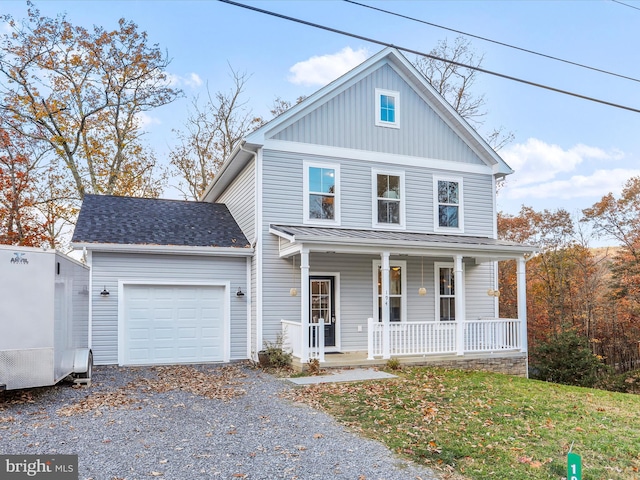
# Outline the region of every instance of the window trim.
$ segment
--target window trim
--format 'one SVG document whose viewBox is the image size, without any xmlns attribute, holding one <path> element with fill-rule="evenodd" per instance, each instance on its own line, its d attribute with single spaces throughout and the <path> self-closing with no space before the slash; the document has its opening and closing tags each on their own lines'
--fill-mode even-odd
<svg viewBox="0 0 640 480">
<path fill-rule="evenodd" d="M 396 266 L 401 268 L 401 284 L 402 292 L 400 296 L 401 300 L 401 311 L 400 322 L 392 322 L 397 323 L 407 322 L 407 262 L 404 260 L 390 260 L 389 265 L 390 269 Z M 379 317 L 378 310 L 378 270 L 382 265 L 382 261 L 378 259 L 374 259 L 372 263 L 373 287 L 373 314 L 372 318 L 377 322 L 381 322 L 383 320 Z"/>
<path fill-rule="evenodd" d="M 303 165 L 303 224 L 340 226 L 340 223 L 340 165 L 338 164 L 313 161 L 304 160 Z M 335 177 L 334 208 L 334 219 L 322 219 L 310 218 L 309 213 L 310 204 L 309 199 L 311 193 L 309 189 L 310 180 L 309 175 L 310 168 L 318 168 L 333 169 Z"/>
<path fill-rule="evenodd" d="M 375 88 L 375 125 L 381 127 L 400 128 L 400 93 L 397 91 Z M 383 95 L 393 97 L 395 101 L 394 111 L 395 117 L 395 122 L 382 121 L 381 117 L 381 96 Z"/>
<path fill-rule="evenodd" d="M 371 171 L 372 187 L 372 197 L 371 201 L 372 209 L 372 227 L 375 228 L 389 230 L 406 230 L 406 217 L 405 219 L 406 205 L 405 172 L 402 170 L 395 170 L 377 169 L 373 168 Z M 378 201 L 379 197 L 377 195 L 377 176 L 380 175 L 395 176 L 400 178 L 400 197 L 399 202 L 400 206 L 399 217 L 399 223 L 380 223 L 378 220 Z"/>
<path fill-rule="evenodd" d="M 433 206 L 434 228 L 434 232 L 451 233 L 464 233 L 464 195 L 463 178 L 459 176 L 445 176 L 433 175 Z M 439 221 L 439 208 L 440 204 L 438 200 L 438 181 L 458 182 L 458 227 L 448 227 L 440 226 Z"/>
</svg>

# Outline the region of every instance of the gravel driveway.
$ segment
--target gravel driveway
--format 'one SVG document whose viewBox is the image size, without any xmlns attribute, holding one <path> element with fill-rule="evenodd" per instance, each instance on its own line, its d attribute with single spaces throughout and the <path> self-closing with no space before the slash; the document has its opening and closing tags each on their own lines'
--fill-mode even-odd
<svg viewBox="0 0 640 480">
<path fill-rule="evenodd" d="M 431 471 L 399 459 L 377 442 L 361 438 L 338 424 L 329 416 L 304 405 L 292 403 L 279 397 L 279 392 L 294 386 L 248 365 L 157 367 L 142 368 L 95 367 L 92 387 L 73 388 L 68 384 L 47 388 L 0 393 L 0 454 L 79 454 L 79 479 L 124 479 L 163 478 L 175 480 L 206 479 L 276 479 L 431 480 L 435 478 Z"/>
</svg>

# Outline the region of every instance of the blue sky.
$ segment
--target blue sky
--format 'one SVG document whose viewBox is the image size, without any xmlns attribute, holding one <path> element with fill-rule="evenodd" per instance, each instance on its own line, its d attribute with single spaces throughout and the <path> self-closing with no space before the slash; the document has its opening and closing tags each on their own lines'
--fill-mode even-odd
<svg viewBox="0 0 640 480">
<path fill-rule="evenodd" d="M 35 2 L 43 14 L 52 16 L 65 11 L 71 23 L 115 28 L 120 17 L 135 21 L 149 36 L 150 41 L 166 49 L 172 61 L 168 70 L 174 81 L 186 93 L 184 98 L 150 113 L 146 119 L 147 141 L 163 160 L 175 140 L 171 129 L 182 128 L 192 96 L 212 92 L 229 90 L 232 85 L 229 68 L 252 75 L 246 87 L 246 101 L 257 115 L 267 116 L 276 95 L 289 100 L 308 95 L 382 48 L 375 44 L 283 20 L 216 1 L 49 1 Z M 523 204 L 539 210 L 563 207 L 573 213 L 590 206 L 608 192 L 618 194 L 626 179 L 640 174 L 640 114 L 570 97 L 481 73 L 473 91 L 486 97 L 485 129 L 502 126 L 515 134 L 515 141 L 499 152 L 515 171 L 498 195 L 498 209 L 514 215 Z M 361 1 L 370 5 L 520 47 L 640 79 L 636 37 L 640 23 L 640 1 L 626 0 L 634 9 L 609 0 L 575 1 Z M 454 40 L 457 34 L 337 0 L 311 1 L 240 1 L 244 3 L 426 53 L 441 39 Z M 478 54 L 484 54 L 485 69 L 640 109 L 640 83 L 599 73 L 474 39 L 471 43 Z M 2 13 L 10 13 L 17 19 L 26 16 L 25 1 L 2 0 Z M 164 196 L 179 198 L 169 188 Z M 405 54 L 412 61 L 415 55 Z"/>
</svg>

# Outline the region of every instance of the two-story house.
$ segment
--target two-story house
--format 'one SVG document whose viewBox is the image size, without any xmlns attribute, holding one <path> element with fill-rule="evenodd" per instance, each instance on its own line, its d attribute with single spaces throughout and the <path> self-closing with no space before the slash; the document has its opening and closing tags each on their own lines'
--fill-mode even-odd
<svg viewBox="0 0 640 480">
<path fill-rule="evenodd" d="M 534 248 L 497 240 L 496 182 L 513 171 L 394 48 L 387 48 L 246 137 L 226 160 L 200 202 L 88 197 L 81 212 L 73 241 L 76 248 L 86 248 L 93 270 L 93 345 L 96 362 L 128 364 L 164 363 L 254 358 L 265 340 L 272 341 L 281 334 L 300 365 L 315 357 L 327 364 L 365 364 L 394 357 L 527 374 L 525 263 Z M 498 318 L 497 261 L 515 258 L 518 268 L 518 319 Z M 150 229 L 176 231 L 176 238 L 140 238 L 138 224 Z M 225 210 L 219 218 L 197 215 L 211 208 Z M 123 223 L 117 209 L 127 209 L 132 216 Z M 200 304 L 215 296 L 216 306 Z M 139 210 L 128 208 L 132 201 L 140 201 Z M 201 338 L 209 338 L 216 346 L 208 346 Z M 100 295 L 112 288 L 114 295 Z"/>
</svg>

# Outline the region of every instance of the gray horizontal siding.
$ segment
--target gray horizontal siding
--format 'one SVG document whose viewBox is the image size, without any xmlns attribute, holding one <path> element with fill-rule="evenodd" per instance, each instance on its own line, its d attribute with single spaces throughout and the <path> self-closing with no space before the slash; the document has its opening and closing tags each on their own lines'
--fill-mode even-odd
<svg viewBox="0 0 640 480">
<path fill-rule="evenodd" d="M 340 190 L 341 226 L 347 228 L 372 228 L 372 170 L 403 171 L 405 175 L 406 219 L 406 230 L 418 232 L 434 233 L 433 199 L 434 185 L 434 174 L 441 176 L 454 176 L 463 178 L 463 191 L 465 235 L 493 237 L 493 183 L 490 175 L 429 170 L 428 166 L 420 167 L 368 162 L 363 160 L 343 159 L 334 157 L 302 155 L 288 152 L 266 151 L 263 156 L 266 174 L 263 183 L 263 207 L 265 223 L 298 224 L 303 223 L 303 163 L 305 159 L 320 163 L 325 162 L 340 165 Z"/>
<path fill-rule="evenodd" d="M 388 64 L 384 64 L 367 76 L 318 107 L 296 122 L 273 135 L 275 139 L 298 142 L 436 159 L 475 164 L 483 164 L 483 162 L 458 135 L 420 95 Z M 400 129 L 375 126 L 375 88 L 400 92 Z"/>
<path fill-rule="evenodd" d="M 225 191 L 218 199 L 218 203 L 222 203 L 226 204 L 234 218 L 249 241 L 253 242 L 255 235 L 255 160 L 252 160 L 233 181 Z"/>
<path fill-rule="evenodd" d="M 116 364 L 118 360 L 118 280 L 145 280 L 159 282 L 224 282 L 229 281 L 231 285 L 229 294 L 231 338 L 230 353 L 231 359 L 243 359 L 247 357 L 247 314 L 246 297 L 238 298 L 235 294 L 238 286 L 246 287 L 246 258 L 137 254 L 120 254 L 92 252 L 92 263 L 93 288 L 92 295 L 92 343 L 95 364 Z M 105 287 L 111 294 L 103 299 L 100 294 Z"/>
<path fill-rule="evenodd" d="M 469 321 L 487 317 L 492 318 L 498 316 L 496 305 L 495 297 L 487 295 L 487 290 L 494 288 L 494 263 L 485 263 L 478 265 L 465 265 L 466 295 L 466 317 Z"/>
</svg>

